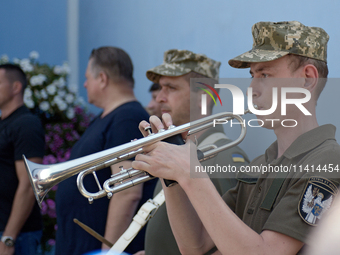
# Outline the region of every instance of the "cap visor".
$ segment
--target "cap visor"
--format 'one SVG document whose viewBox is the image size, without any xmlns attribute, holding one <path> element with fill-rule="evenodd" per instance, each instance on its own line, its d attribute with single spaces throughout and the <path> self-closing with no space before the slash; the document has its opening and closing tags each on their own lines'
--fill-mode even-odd
<svg viewBox="0 0 340 255">
<path fill-rule="evenodd" d="M 228 61 L 228 62 L 231 67 L 238 68 L 249 68 L 251 63 L 266 62 L 274 60 L 280 58 L 289 54 L 289 52 L 273 50 L 253 49 L 236 57 Z"/>
</svg>

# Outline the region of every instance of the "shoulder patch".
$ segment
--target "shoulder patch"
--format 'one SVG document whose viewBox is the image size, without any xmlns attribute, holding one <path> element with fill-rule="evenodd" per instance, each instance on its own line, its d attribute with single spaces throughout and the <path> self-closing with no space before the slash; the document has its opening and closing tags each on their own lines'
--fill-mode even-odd
<svg viewBox="0 0 340 255">
<path fill-rule="evenodd" d="M 243 156 L 244 155 L 233 153 L 235 154 L 232 154 L 233 163 L 234 162 L 243 162 L 241 163 L 245 162 L 245 160 Z"/>
<path fill-rule="evenodd" d="M 311 177 L 308 181 L 299 202 L 298 209 L 299 214 L 304 221 L 309 225 L 316 226 L 318 222 L 322 217 L 325 212 L 329 209 L 332 203 L 334 197 L 337 193 L 338 188 L 333 182 L 325 178 L 321 177 Z"/>
</svg>

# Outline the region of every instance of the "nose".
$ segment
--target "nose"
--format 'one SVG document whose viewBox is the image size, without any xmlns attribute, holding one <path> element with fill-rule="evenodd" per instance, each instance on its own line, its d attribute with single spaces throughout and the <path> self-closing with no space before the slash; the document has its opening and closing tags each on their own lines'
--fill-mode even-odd
<svg viewBox="0 0 340 255">
<path fill-rule="evenodd" d="M 157 104 L 158 103 L 166 102 L 167 101 L 166 94 L 163 88 L 162 88 L 157 95 L 155 101 L 156 99 Z"/>
<path fill-rule="evenodd" d="M 259 88 L 259 82 L 257 78 L 253 78 L 249 87 L 250 88 L 252 89 L 252 95 L 250 95 L 254 98 L 256 98 L 260 96 L 261 94 Z M 248 93 L 248 89 L 247 92 L 247 96 L 249 97 Z"/>
</svg>

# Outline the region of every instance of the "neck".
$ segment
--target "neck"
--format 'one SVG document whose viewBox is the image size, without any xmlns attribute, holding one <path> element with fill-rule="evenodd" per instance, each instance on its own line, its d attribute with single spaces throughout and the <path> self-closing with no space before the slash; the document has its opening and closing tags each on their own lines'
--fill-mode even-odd
<svg viewBox="0 0 340 255">
<path fill-rule="evenodd" d="M 122 96 L 119 98 L 113 99 L 108 101 L 103 108 L 103 112 L 101 116 L 102 118 L 104 117 L 111 112 L 121 105 L 122 105 L 129 102 L 136 101 L 136 99 L 134 95 L 125 95 L 124 97 Z"/>
<path fill-rule="evenodd" d="M 104 117 L 111 112 L 121 105 L 126 103 L 129 102 L 136 101 L 135 94 L 134 96 L 133 88 L 128 84 L 124 82 L 119 82 L 121 83 L 111 83 L 107 86 L 106 86 L 102 92 L 101 105 L 102 110 L 103 108 L 103 112 L 101 116 L 102 118 Z"/>
<path fill-rule="evenodd" d="M 278 149 L 278 153 L 277 158 L 281 157 L 283 154 L 294 141 L 301 135 L 319 126 L 315 117 L 315 113 L 314 112 L 312 116 L 304 116 L 299 119 L 296 119 L 297 123 L 298 123 L 297 126 L 293 127 L 283 127 L 281 126 L 275 129 L 274 130 L 275 133 L 277 137 Z"/>
<path fill-rule="evenodd" d="M 23 100 L 12 100 L 0 109 L 1 111 L 1 118 L 2 120 L 6 118 L 17 109 L 23 105 Z"/>
</svg>

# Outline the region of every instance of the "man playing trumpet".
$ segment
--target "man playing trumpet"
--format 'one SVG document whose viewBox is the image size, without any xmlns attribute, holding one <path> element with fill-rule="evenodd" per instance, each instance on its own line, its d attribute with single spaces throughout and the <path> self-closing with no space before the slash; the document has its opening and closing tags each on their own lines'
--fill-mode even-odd
<svg viewBox="0 0 340 255">
<path fill-rule="evenodd" d="M 251 84 L 253 103 L 257 105 L 259 111 L 271 109 L 272 103 L 272 88 L 296 87 L 310 91 L 311 99 L 303 105 L 311 115 L 306 115 L 294 105 L 289 105 L 285 116 L 281 116 L 280 101 L 276 110 L 265 116 L 257 114 L 257 119 L 294 119 L 298 124 L 294 127 L 283 127 L 278 120 L 265 126 L 274 130 L 277 139 L 266 151 L 264 155 L 258 157 L 251 162 L 249 166 L 296 166 L 299 171 L 277 172 L 267 172 L 260 175 L 256 182 L 253 176 L 239 175 L 237 186 L 225 194 L 222 199 L 208 178 L 190 178 L 190 170 L 200 164 L 197 159 L 190 161 L 190 147 L 196 147 L 190 140 L 183 147 L 159 142 L 143 149 L 148 153 L 138 155 L 132 165 L 136 169 L 144 170 L 155 176 L 176 181 L 180 184 L 169 188 L 164 187 L 168 216 L 179 248 L 182 254 L 204 254 L 216 245 L 218 250 L 215 254 L 297 254 L 308 241 L 309 232 L 317 223 L 309 222 L 307 215 L 312 212 L 317 219 L 328 209 L 336 192 L 340 179 L 331 169 L 339 169 L 340 159 L 340 148 L 335 139 L 335 127 L 331 125 L 319 126 L 315 114 L 317 100 L 325 84 L 328 72 L 326 60 L 328 35 L 322 28 L 308 27 L 298 22 L 292 22 L 258 22 L 252 28 L 254 42 L 253 49 L 229 61 L 230 66 L 237 68 L 250 68 L 250 73 L 253 79 Z M 173 123 L 169 114 L 162 114 L 163 122 L 156 118 L 150 118 L 153 129 L 165 128 Z M 318 209 L 313 211 L 307 203 L 313 199 L 322 201 L 318 204 Z M 327 167 L 324 171 L 309 172 L 306 167 Z M 312 189 L 319 187 L 318 197 L 313 197 Z M 142 121 L 139 128 L 143 132 L 148 123 Z M 292 93 L 292 98 L 297 99 L 301 98 L 301 93 Z"/>
<path fill-rule="evenodd" d="M 204 117 L 201 113 L 201 97 L 203 90 L 198 89 L 197 86 L 202 86 L 205 90 L 207 85 L 212 87 L 218 83 L 220 62 L 213 60 L 202 54 L 198 54 L 191 51 L 185 50 L 172 49 L 164 52 L 164 62 L 160 65 L 148 70 L 146 74 L 149 80 L 160 85 L 160 89 L 157 95 L 156 100 L 160 105 L 162 113 L 168 113 L 172 118 L 174 125 L 178 126 Z M 148 223 L 146 230 L 145 243 L 145 254 L 150 255 L 169 255 L 180 254 L 174 237 L 171 230 L 169 223 L 165 205 L 162 205 Z M 214 164 L 225 165 L 242 166 L 248 163 L 249 161 L 245 153 L 238 147 L 233 147 L 220 153 L 215 157 L 202 163 L 205 165 Z M 200 148 L 203 144 L 221 146 L 231 142 L 224 133 L 222 125 L 197 134 L 195 137 Z M 233 175 L 216 175 L 211 178 L 213 184 L 221 195 L 226 191 L 236 185 L 236 180 Z M 210 97 L 207 101 L 207 114 L 211 115 L 214 104 Z M 158 181 L 155 190 L 156 195 L 162 188 L 161 181 Z"/>
</svg>

